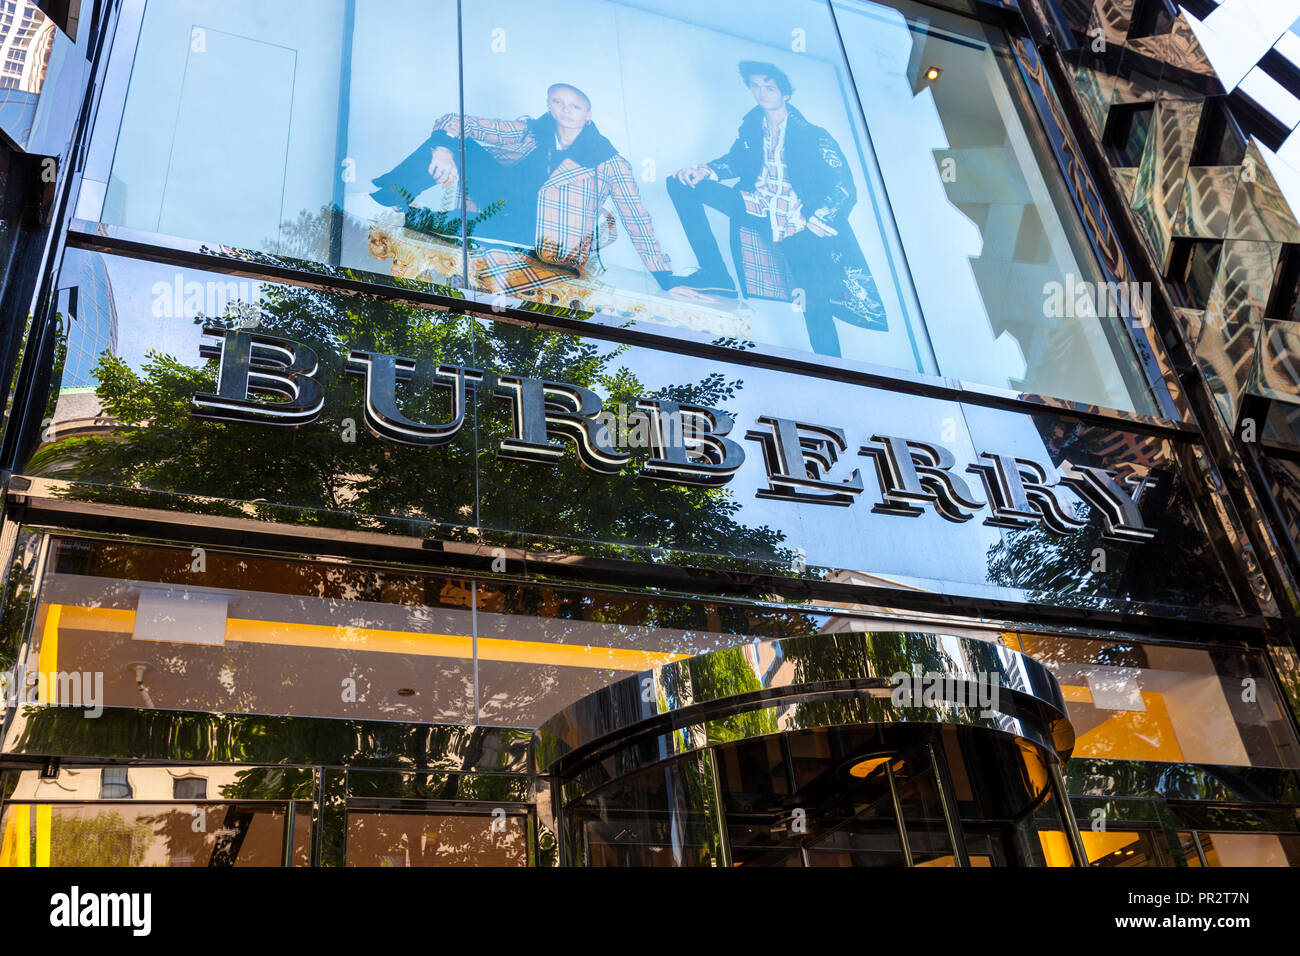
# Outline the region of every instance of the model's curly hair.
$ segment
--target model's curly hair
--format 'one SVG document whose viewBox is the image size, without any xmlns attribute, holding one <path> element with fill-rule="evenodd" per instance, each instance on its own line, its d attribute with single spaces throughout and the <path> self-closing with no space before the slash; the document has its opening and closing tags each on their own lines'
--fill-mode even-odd
<svg viewBox="0 0 1300 956">
<path fill-rule="evenodd" d="M 793 87 L 787 75 L 772 62 L 743 60 L 738 64 L 740 77 L 747 84 L 752 77 L 756 76 L 774 81 L 784 96 L 790 96 L 793 92 Z"/>
</svg>

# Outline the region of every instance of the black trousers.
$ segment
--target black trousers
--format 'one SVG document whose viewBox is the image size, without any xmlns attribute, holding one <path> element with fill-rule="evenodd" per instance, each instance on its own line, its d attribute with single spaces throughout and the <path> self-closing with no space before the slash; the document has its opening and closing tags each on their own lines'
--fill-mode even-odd
<svg viewBox="0 0 1300 956">
<path fill-rule="evenodd" d="M 463 172 L 457 187 L 466 190 L 470 202 L 478 209 L 470 234 L 480 238 L 503 240 L 530 249 L 536 244 L 536 188 L 530 183 L 520 183 L 518 170 L 501 164 L 483 145 L 468 139 L 464 145 L 467 170 Z M 371 194 L 378 203 L 405 211 L 409 217 L 421 211 L 411 209 L 412 200 L 435 183 L 428 169 L 435 141 L 429 139 L 391 171 L 373 180 L 378 189 Z M 451 233 L 459 234 L 458 212 Z M 407 224 L 416 227 L 424 218 L 417 215 L 417 222 Z M 459 167 L 460 157 L 454 150 L 453 155 Z"/>
<path fill-rule="evenodd" d="M 840 346 L 832 312 L 831 291 L 843 282 L 843 268 L 836 263 L 834 254 L 847 241 L 841 236 L 820 237 L 806 228 L 778 242 L 777 246 L 784 254 L 794 282 L 794 306 L 802 312 L 812 350 L 818 354 L 840 356 Z M 706 214 L 706 206 L 720 211 L 735 224 L 763 230 L 770 228 L 766 218 L 749 214 L 739 189 L 708 179 L 691 188 L 672 176 L 668 181 L 668 192 L 706 282 L 725 288 L 731 284 L 727 268 Z M 737 262 L 736 273 L 741 271 Z"/>
</svg>

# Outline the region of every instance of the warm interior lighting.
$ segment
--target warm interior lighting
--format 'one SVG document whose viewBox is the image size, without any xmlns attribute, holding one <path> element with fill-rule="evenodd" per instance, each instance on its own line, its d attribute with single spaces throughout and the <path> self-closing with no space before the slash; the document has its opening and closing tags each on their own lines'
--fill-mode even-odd
<svg viewBox="0 0 1300 956">
<path fill-rule="evenodd" d="M 325 648 L 470 659 L 475 655 L 472 636 L 398 631 L 384 629 L 228 618 L 224 642 Z M 625 648 L 481 637 L 476 641 L 479 660 L 633 671 L 644 671 L 691 655 L 686 654 Z M 41 652 L 41 669 L 56 670 L 53 648 L 57 646 L 57 629 L 133 634 L 136 612 L 128 609 L 97 608 L 54 604 L 48 606 L 47 624 Z M 52 648 L 47 656 L 45 642 Z"/>
<path fill-rule="evenodd" d="M 940 68 L 932 66 L 925 71 L 924 76 L 927 81 L 933 82 L 938 79 L 942 72 Z"/>
<path fill-rule="evenodd" d="M 857 778 L 865 778 L 875 771 L 891 759 L 891 756 L 881 756 L 866 759 L 850 767 L 849 772 L 850 776 Z"/>
</svg>

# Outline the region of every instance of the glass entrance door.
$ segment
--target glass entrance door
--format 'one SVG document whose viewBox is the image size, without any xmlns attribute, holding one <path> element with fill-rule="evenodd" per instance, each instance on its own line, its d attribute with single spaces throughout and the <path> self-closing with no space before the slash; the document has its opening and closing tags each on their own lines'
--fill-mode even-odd
<svg viewBox="0 0 1300 956">
<path fill-rule="evenodd" d="M 954 859 L 947 822 L 926 743 L 915 745 L 904 752 L 887 751 L 848 761 L 831 760 L 823 734 L 783 734 L 719 747 L 714 750 L 732 865 L 741 866 L 868 866 L 953 865 Z"/>
<path fill-rule="evenodd" d="M 1033 745 L 989 730 L 957 726 L 892 724 L 838 726 L 775 734 L 717 745 L 598 789 L 569 805 L 564 816 L 572 863 L 583 865 L 672 865 L 909 867 L 914 866 L 1071 866 L 1075 861 L 1046 754 Z"/>
</svg>

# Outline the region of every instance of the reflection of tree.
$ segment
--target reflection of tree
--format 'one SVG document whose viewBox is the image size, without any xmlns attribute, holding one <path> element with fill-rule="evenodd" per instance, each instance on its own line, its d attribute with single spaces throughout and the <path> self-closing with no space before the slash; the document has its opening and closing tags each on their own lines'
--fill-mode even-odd
<svg viewBox="0 0 1300 956">
<path fill-rule="evenodd" d="M 1031 528 L 1004 532 L 998 541 L 989 548 L 987 555 L 989 581 L 997 585 L 1028 590 L 1032 600 L 1066 600 L 1077 605 L 1095 606 L 1104 602 L 1112 583 L 1106 574 L 1093 572 L 1095 537 L 1085 534 L 1057 535 L 1036 526 Z M 1128 545 L 1119 545 L 1109 559 L 1122 568 L 1119 552 L 1127 553 Z"/>
<path fill-rule="evenodd" d="M 958 665 L 939 643 L 924 636 L 916 640 L 908 640 L 902 632 L 848 631 L 795 642 L 786 642 L 782 647 L 783 654 L 795 668 L 795 683 L 842 680 L 846 674 L 857 675 L 878 674 L 887 677 L 900 672 L 910 673 L 912 666 L 919 663 L 931 672 L 956 672 Z M 927 657 L 919 657 L 918 650 L 922 646 L 926 647 Z"/>
<path fill-rule="evenodd" d="M 35 550 L 38 540 L 30 533 L 25 533 L 20 539 L 21 545 L 15 549 L 14 557 L 4 576 L 4 600 L 0 607 L 0 634 L 5 636 L 0 642 L 0 671 L 11 672 L 16 663 L 21 637 L 25 629 L 28 604 L 20 595 L 30 598 L 34 584 Z"/>
<path fill-rule="evenodd" d="M 694 658 L 688 665 L 693 689 L 700 699 L 715 699 L 756 692 L 763 689 L 762 683 L 745 656 L 743 648 L 735 648 Z M 725 724 L 726 739 L 743 739 L 777 732 L 776 711 L 759 709 L 731 715 L 718 723 Z"/>
<path fill-rule="evenodd" d="M 521 816 L 502 821 L 487 815 L 443 815 L 361 812 L 355 812 L 349 815 L 348 836 L 353 865 L 376 866 L 460 866 L 525 865 L 527 851 Z"/>
<path fill-rule="evenodd" d="M 220 825 L 219 818 L 223 815 L 224 807 L 187 807 L 167 810 L 154 815 L 146 816 L 140 819 L 166 847 L 166 866 L 208 866 L 212 857 L 215 835 L 209 829 L 216 830 Z"/>
<path fill-rule="evenodd" d="M 228 799 L 262 799 L 287 800 L 314 797 L 315 774 L 311 768 L 277 767 L 273 768 L 254 768 L 237 771 L 234 782 L 221 785 L 219 796 Z"/>
<path fill-rule="evenodd" d="M 49 835 L 51 864 L 62 867 L 139 867 L 153 839 L 153 832 L 149 822 L 138 819 L 129 825 L 120 812 L 107 810 L 88 816 L 64 812 L 63 808 L 56 808 L 56 816 Z"/>
<path fill-rule="evenodd" d="M 1222 563 L 1195 507 L 1172 470 L 1183 467 L 1164 441 L 1137 433 L 1103 429 L 1071 419 L 1034 417 L 1048 460 L 1115 468 L 1127 476 L 1148 476 L 1156 480 L 1144 490 L 1139 505 L 1158 535 L 1142 545 L 1102 537 L 1102 520 L 1082 501 L 1078 514 L 1090 522 L 1079 532 L 1058 536 L 1038 524 L 1026 529 L 1005 530 L 986 553 L 989 583 L 1025 591 L 1030 601 L 1098 608 L 1111 601 L 1158 595 L 1161 603 L 1185 607 L 1236 607 L 1237 601 L 1222 571 Z"/>
<path fill-rule="evenodd" d="M 701 490 L 641 481 L 636 476 L 643 449 L 619 476 L 594 475 L 581 469 L 571 455 L 554 467 L 497 461 L 495 448 L 511 429 L 507 403 L 486 397 L 471 407 L 458 441 L 441 449 L 412 449 L 375 439 L 360 427 L 353 442 L 345 440 L 345 419 L 361 421 L 360 383 L 343 372 L 348 350 L 361 349 L 419 358 L 417 381 L 401 386 L 399 400 L 409 418 L 433 422 L 448 418 L 448 393 L 431 385 L 431 366 L 438 362 L 463 364 L 556 380 L 605 391 L 611 404 L 653 396 L 720 406 L 743 386 L 715 372 L 698 381 L 651 391 L 628 369 L 612 365 L 623 347 L 609 348 L 569 335 L 472 320 L 407 305 L 292 286 L 266 286 L 258 330 L 309 345 L 320 356 L 326 415 L 313 425 L 295 430 L 200 421 L 190 416 L 190 396 L 215 388 L 216 361 L 198 367 L 152 350 L 139 370 L 107 352 L 99 358 L 97 395 L 107 414 L 122 424 L 114 433 L 65 438 L 40 448 L 26 471 L 39 474 L 59 461 L 76 460 L 68 476 L 108 488 L 77 490 L 82 495 L 144 504 L 146 489 L 219 499 L 202 505 L 209 513 L 285 518 L 278 504 L 303 509 L 292 521 L 319 524 L 329 512 L 417 519 L 598 542 L 622 542 L 730 556 L 785 560 L 778 531 L 747 527 L 736 519 L 741 506 L 727 490 Z M 297 227 L 310 244 L 320 241 L 329 224 L 306 216 Z M 201 320 L 219 327 L 237 327 L 243 310 L 235 306 L 222 318 Z M 477 416 L 477 435 L 467 419 Z"/>
<path fill-rule="evenodd" d="M 1174 507 L 1163 510 L 1159 535 L 1135 553 L 1135 545 L 1101 539 L 1099 520 L 1094 517 L 1087 528 L 1076 534 L 1056 535 L 1038 526 L 1005 532 L 987 551 L 988 580 L 995 585 L 1026 590 L 1030 600 L 1095 608 L 1113 600 L 1143 595 L 1159 595 L 1161 603 L 1186 607 L 1235 606 L 1235 600 L 1218 570 L 1220 565 L 1207 537 L 1190 530 Z"/>
<path fill-rule="evenodd" d="M 233 804 L 229 805 L 198 805 L 173 808 L 141 818 L 166 846 L 168 866 L 281 866 L 283 850 L 284 809 Z M 256 835 L 252 831 L 260 819 L 262 825 Z"/>
<path fill-rule="evenodd" d="M 1293 778 L 1290 771 L 1272 768 L 1204 765 L 1074 756 L 1066 765 L 1065 772 L 1068 792 L 1074 794 L 1117 794 L 1210 802 L 1251 802 L 1259 804 L 1289 804 L 1295 801 Z"/>
</svg>

